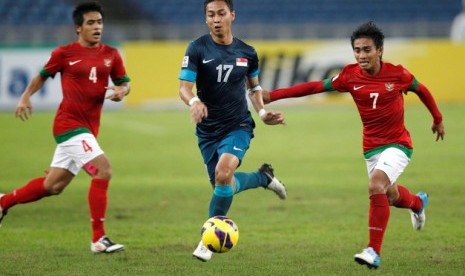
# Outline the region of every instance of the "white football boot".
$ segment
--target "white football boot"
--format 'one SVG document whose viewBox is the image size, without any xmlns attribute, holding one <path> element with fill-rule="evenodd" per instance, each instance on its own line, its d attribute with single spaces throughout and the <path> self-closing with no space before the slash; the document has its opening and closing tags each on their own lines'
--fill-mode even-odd
<svg viewBox="0 0 465 276">
<path fill-rule="evenodd" d="M 354 255 L 354 260 L 358 263 L 362 265 L 366 265 L 367 267 L 371 269 L 373 268 L 377 269 L 380 265 L 381 261 L 380 256 L 374 251 L 372 247 L 367 247 L 369 248 L 362 249 L 364 250 L 360 253 Z"/>
<path fill-rule="evenodd" d="M 209 261 L 212 257 L 213 252 L 208 249 L 203 243 L 204 242 L 200 241 L 197 247 L 193 253 L 193 257 L 194 257 L 204 262 L 205 262 Z"/>
<path fill-rule="evenodd" d="M 274 175 L 274 170 L 270 164 L 269 164 L 264 163 L 258 170 L 259 172 L 264 173 L 267 177 L 269 181 L 269 185 L 265 188 L 268 189 L 274 192 L 279 198 L 283 200 L 287 198 L 287 192 L 285 187 L 284 184 L 279 181 Z"/>
<path fill-rule="evenodd" d="M 120 244 L 117 244 L 111 241 L 108 237 L 104 236 L 102 236 L 99 240 L 93 243 L 91 243 L 91 251 L 94 253 L 113 253 L 121 251 L 125 249 L 124 245 Z"/>
<path fill-rule="evenodd" d="M 424 227 L 426 220 L 425 209 L 427 205 L 428 201 L 428 194 L 424 192 L 420 192 L 416 195 L 420 198 L 422 202 L 422 207 L 419 212 L 414 212 L 410 209 L 411 219 L 412 225 L 415 230 L 420 230 Z"/>
</svg>

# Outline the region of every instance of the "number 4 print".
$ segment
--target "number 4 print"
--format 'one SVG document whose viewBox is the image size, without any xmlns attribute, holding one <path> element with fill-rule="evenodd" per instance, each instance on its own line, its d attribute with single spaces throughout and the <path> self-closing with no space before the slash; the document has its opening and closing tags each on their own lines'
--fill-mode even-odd
<svg viewBox="0 0 465 276">
<path fill-rule="evenodd" d="M 93 150 L 91 146 L 84 140 L 82 140 L 82 145 L 85 153 L 86 152 L 92 152 Z"/>
<path fill-rule="evenodd" d="M 94 83 L 98 82 L 97 81 L 97 71 L 95 66 L 91 68 L 89 75 L 89 80 L 90 80 Z"/>
</svg>

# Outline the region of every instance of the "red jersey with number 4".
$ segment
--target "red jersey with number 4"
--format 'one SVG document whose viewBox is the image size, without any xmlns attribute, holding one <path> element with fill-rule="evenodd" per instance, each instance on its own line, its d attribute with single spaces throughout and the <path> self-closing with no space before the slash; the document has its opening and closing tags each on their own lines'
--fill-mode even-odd
<svg viewBox="0 0 465 276">
<path fill-rule="evenodd" d="M 396 65 L 381 62 L 381 71 L 376 75 L 372 76 L 364 72 L 358 64 L 351 64 L 344 67 L 341 73 L 331 79 L 331 83 L 334 89 L 343 92 L 349 92 L 352 96 L 357 107 L 363 124 L 363 146 L 364 152 L 382 146 L 390 144 L 400 144 L 412 150 L 412 144 L 410 136 L 404 124 L 404 101 L 402 93 L 407 93 L 408 88 L 412 86 L 414 79 L 413 75 L 400 65 Z"/>
<path fill-rule="evenodd" d="M 126 73 L 120 54 L 115 48 L 102 44 L 94 48 L 83 47 L 79 43 L 75 42 L 68 45 L 58 47 L 53 51 L 49 60 L 41 72 L 41 75 L 48 77 L 60 72 L 63 98 L 55 117 L 53 129 L 53 134 L 56 136 L 70 131 L 77 128 L 86 128 L 96 136 L 98 135 L 101 113 L 106 92 L 110 76 L 115 85 L 129 80 Z"/>
</svg>

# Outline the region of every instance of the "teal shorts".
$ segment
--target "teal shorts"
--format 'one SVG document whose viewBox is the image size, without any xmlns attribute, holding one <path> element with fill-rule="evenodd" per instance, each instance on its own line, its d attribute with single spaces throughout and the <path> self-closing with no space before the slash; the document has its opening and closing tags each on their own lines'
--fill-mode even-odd
<svg viewBox="0 0 465 276">
<path fill-rule="evenodd" d="M 214 139 L 216 140 L 200 138 L 199 137 L 198 142 L 199 146 L 207 171 L 210 183 L 213 185 L 215 184 L 215 169 L 221 155 L 227 153 L 235 155 L 239 160 L 239 166 L 246 153 L 249 148 L 253 133 L 248 129 L 237 129 L 229 133 L 221 139 Z"/>
</svg>

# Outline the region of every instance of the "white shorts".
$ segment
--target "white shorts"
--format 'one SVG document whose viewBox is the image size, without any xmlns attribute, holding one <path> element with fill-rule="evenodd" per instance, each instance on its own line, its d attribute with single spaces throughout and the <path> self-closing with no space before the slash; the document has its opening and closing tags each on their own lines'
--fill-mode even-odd
<svg viewBox="0 0 465 276">
<path fill-rule="evenodd" d="M 72 137 L 68 140 L 57 145 L 53 158 L 52 162 L 50 166 L 55 167 L 66 169 L 72 173 L 72 174 L 76 175 L 83 166 L 85 164 L 92 160 L 98 156 L 104 154 L 97 141 L 93 134 L 83 133 Z"/>
<path fill-rule="evenodd" d="M 402 173 L 411 160 L 402 150 L 394 147 L 389 147 L 383 151 L 370 157 L 369 159 L 365 159 L 369 177 L 373 174 L 374 170 L 377 169 L 381 170 L 386 173 L 386 174 L 390 180 L 392 186 L 395 182 Z"/>
</svg>

